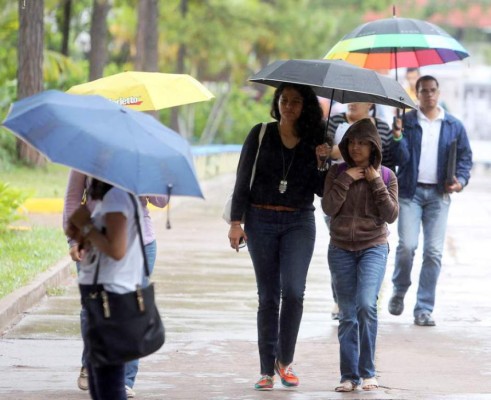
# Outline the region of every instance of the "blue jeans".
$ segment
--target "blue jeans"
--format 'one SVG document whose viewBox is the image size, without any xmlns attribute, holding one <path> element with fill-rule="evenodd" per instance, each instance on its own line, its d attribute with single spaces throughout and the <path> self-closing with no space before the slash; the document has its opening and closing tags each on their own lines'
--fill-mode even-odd
<svg viewBox="0 0 491 400">
<path fill-rule="evenodd" d="M 126 363 L 125 366 L 125 384 L 131 388 L 133 388 L 138 370 L 139 360 L 137 359 Z M 144 248 L 147 259 L 150 275 L 152 275 L 155 264 L 157 248 L 156 242 L 155 240 L 144 246 Z M 87 313 L 84 307 L 82 306 L 80 314 L 81 330 L 82 339 L 85 337 L 88 328 Z M 82 366 L 87 367 L 88 354 L 86 346 L 84 346 L 81 360 Z M 142 284 L 146 286 L 150 283 L 145 275 Z M 76 263 L 77 267 L 77 274 L 80 268 L 79 263 Z"/>
<path fill-rule="evenodd" d="M 298 333 L 303 312 L 303 302 L 307 275 L 314 248 L 316 229 L 313 211 L 280 212 L 255 208 L 251 207 L 246 213 L 245 231 L 248 237 L 247 245 L 251 256 L 255 271 L 259 302 L 257 316 L 258 341 L 261 375 L 274 375 L 274 365 L 275 359 L 285 365 L 290 364 L 293 360 Z"/>
<path fill-rule="evenodd" d="M 87 365 L 89 376 L 89 389 L 92 400 L 126 400 L 127 398 L 124 383 L 124 365 L 108 366 L 96 368 L 91 365 L 90 360 Z"/>
<path fill-rule="evenodd" d="M 328 262 L 337 295 L 340 312 L 340 317 L 338 331 L 338 338 L 340 345 L 340 360 L 341 382 L 350 381 L 359 384 L 361 378 L 370 378 L 375 376 L 375 348 L 378 324 L 377 313 L 377 299 L 385 273 L 389 246 L 385 244 L 358 251 L 350 251 L 341 249 L 329 244 L 328 257 Z"/>
<path fill-rule="evenodd" d="M 396 252 L 394 273 L 392 279 L 395 295 L 403 298 L 411 284 L 411 273 L 415 252 L 418 246 L 420 228 L 422 224 L 424 237 L 423 248 L 423 260 L 419 280 L 419 285 L 417 293 L 417 300 L 414 310 L 414 316 L 427 312 L 431 313 L 434 309 L 436 285 L 440 273 L 450 200 L 450 196 L 446 194 L 441 194 L 434 188 L 429 188 L 418 186 L 413 199 L 399 198 L 399 213 L 398 228 L 399 242 Z"/>
</svg>

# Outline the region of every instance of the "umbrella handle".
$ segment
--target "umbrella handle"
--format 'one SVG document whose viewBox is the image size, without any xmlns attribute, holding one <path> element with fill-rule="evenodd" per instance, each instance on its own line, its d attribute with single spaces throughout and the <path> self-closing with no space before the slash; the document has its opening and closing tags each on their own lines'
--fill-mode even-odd
<svg viewBox="0 0 491 400">
<path fill-rule="evenodd" d="M 166 229 L 171 229 L 170 218 L 170 203 L 171 193 L 173 186 L 172 184 L 168 184 L 167 187 L 167 197 L 168 195 L 167 204 L 167 214 Z"/>
</svg>

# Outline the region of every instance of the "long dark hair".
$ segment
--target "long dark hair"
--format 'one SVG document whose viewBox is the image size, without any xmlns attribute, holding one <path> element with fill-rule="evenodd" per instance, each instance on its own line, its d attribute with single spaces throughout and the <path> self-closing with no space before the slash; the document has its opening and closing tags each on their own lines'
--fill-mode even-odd
<svg viewBox="0 0 491 400">
<path fill-rule="evenodd" d="M 99 180 L 95 178 L 92 178 L 90 186 L 88 190 L 88 193 L 92 200 L 102 200 L 105 195 L 113 186 L 113 185 L 107 183 Z"/>
<path fill-rule="evenodd" d="M 272 101 L 270 114 L 275 120 L 280 121 L 281 117 L 279 110 L 279 99 L 282 93 L 285 88 L 292 88 L 300 93 L 303 99 L 303 105 L 301 114 L 296 123 L 295 127 L 297 134 L 300 138 L 308 138 L 315 142 L 319 135 L 324 135 L 322 110 L 315 92 L 308 86 L 289 83 L 281 83 L 279 87 L 276 90 Z"/>
</svg>

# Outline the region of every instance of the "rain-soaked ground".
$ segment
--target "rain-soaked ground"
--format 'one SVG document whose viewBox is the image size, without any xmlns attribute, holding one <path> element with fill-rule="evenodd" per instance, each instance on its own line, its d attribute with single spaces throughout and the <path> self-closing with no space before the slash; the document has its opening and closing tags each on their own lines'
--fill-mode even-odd
<svg viewBox="0 0 491 400">
<path fill-rule="evenodd" d="M 390 256 L 385 282 L 380 295 L 379 331 L 377 353 L 377 373 L 381 387 L 378 391 L 341 394 L 332 391 L 339 380 L 337 323 L 329 318 L 332 302 L 326 256 L 328 235 L 320 209 L 317 213 L 318 237 L 307 285 L 303 319 L 294 364 L 301 381 L 300 388 L 287 390 L 277 384 L 273 392 L 254 392 L 252 386 L 259 372 L 256 338 L 256 293 L 254 277 L 247 251 L 236 253 L 228 247 L 227 226 L 220 218 L 223 202 L 233 182 L 232 174 L 203 183 L 206 200 L 183 198 L 172 200 L 171 216 L 172 230 L 165 230 L 166 213 L 152 211 L 158 237 L 158 258 L 153 278 L 157 286 L 158 303 L 167 329 L 167 342 L 161 350 L 141 361 L 135 389 L 140 399 L 389 399 L 491 399 L 491 326 L 489 253 L 491 245 L 491 172 L 479 170 L 463 193 L 454 195 L 449 219 L 448 236 L 434 315 L 438 326 L 431 328 L 414 327 L 412 319 L 415 291 L 412 287 L 406 298 L 406 310 L 401 317 L 391 316 L 387 311 L 394 252 Z M 36 307 L 28 311 L 21 320 L 0 339 L 0 399 L 88 399 L 88 394 L 77 389 L 76 380 L 80 366 L 79 303 L 77 288 L 73 277 L 58 295 L 46 298 Z M 34 223 L 60 224 L 60 216 L 33 216 Z M 397 238 L 396 225 L 391 225 L 391 248 L 395 249 Z M 412 277 L 417 283 L 418 262 Z"/>
</svg>

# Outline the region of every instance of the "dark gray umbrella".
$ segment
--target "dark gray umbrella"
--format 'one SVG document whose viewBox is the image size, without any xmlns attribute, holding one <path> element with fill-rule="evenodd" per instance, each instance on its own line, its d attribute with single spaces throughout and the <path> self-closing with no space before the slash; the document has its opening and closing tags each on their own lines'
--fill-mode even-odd
<svg viewBox="0 0 491 400">
<path fill-rule="evenodd" d="M 402 86 L 395 80 L 377 73 L 375 71 L 358 67 L 341 60 L 305 60 L 296 59 L 276 61 L 270 64 L 249 79 L 251 81 L 277 87 L 282 83 L 292 83 L 310 86 L 318 96 L 324 97 L 341 103 L 362 102 L 367 102 L 387 105 L 399 108 L 416 108 L 416 106 Z"/>
</svg>

